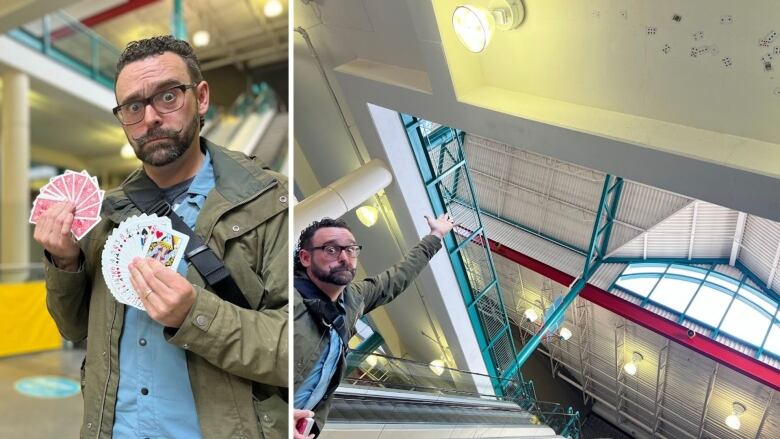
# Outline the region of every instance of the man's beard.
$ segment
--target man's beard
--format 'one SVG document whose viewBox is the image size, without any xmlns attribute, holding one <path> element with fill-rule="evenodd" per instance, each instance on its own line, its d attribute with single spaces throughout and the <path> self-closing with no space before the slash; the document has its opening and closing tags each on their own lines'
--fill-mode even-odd
<svg viewBox="0 0 780 439">
<path fill-rule="evenodd" d="M 328 270 L 324 270 L 312 264 L 311 268 L 312 274 L 318 279 L 323 282 L 341 286 L 347 285 L 353 280 L 356 270 L 352 269 L 347 266 L 339 266 Z"/>
<path fill-rule="evenodd" d="M 175 130 L 159 128 L 152 129 L 142 136 L 131 140 L 137 157 L 143 162 L 156 167 L 168 165 L 182 156 L 190 146 L 194 138 L 199 121 L 199 116 L 194 119 L 180 130 Z M 164 138 L 155 141 L 154 145 L 147 145 L 151 139 Z"/>
</svg>

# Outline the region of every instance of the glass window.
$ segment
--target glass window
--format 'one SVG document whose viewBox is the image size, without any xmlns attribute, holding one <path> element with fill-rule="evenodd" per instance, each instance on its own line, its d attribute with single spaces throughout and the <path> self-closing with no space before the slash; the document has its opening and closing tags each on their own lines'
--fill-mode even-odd
<svg viewBox="0 0 780 439">
<path fill-rule="evenodd" d="M 706 285 L 703 285 L 691 304 L 686 315 L 714 328 L 718 326 L 731 300 L 731 295 Z"/>
<path fill-rule="evenodd" d="M 731 335 L 755 346 L 760 346 L 768 329 L 770 322 L 770 318 L 756 307 L 749 304 L 738 298 L 734 302 L 727 314 L 721 327 L 721 330 Z"/>
<path fill-rule="evenodd" d="M 653 287 L 656 283 L 658 278 L 656 275 L 651 277 L 624 278 L 619 280 L 615 283 L 622 288 L 626 289 L 640 296 L 645 297 L 649 294 Z"/>
<path fill-rule="evenodd" d="M 722 275 L 715 273 L 710 273 L 706 279 L 708 281 L 724 287 L 731 291 L 736 291 L 740 283 L 735 280 L 733 280 Z"/>
<path fill-rule="evenodd" d="M 694 294 L 698 288 L 699 284 L 690 281 L 671 278 L 663 278 L 659 283 L 650 297 L 652 301 L 665 306 L 680 313 L 684 311 Z"/>
<path fill-rule="evenodd" d="M 769 333 L 766 343 L 764 347 L 765 351 L 780 357 L 780 324 L 774 323 Z"/>
<path fill-rule="evenodd" d="M 623 271 L 623 275 L 633 274 L 638 273 L 662 273 L 666 271 L 667 264 L 631 264 Z"/>
<path fill-rule="evenodd" d="M 672 265 L 667 272 L 669 274 L 676 274 L 694 278 L 699 279 L 704 279 L 707 274 L 707 271 L 698 268 Z"/>
<path fill-rule="evenodd" d="M 775 314 L 777 309 L 777 305 L 763 298 L 763 296 L 754 289 L 750 287 L 742 285 L 744 286 L 739 289 L 739 294 L 755 304 L 766 310 L 769 314 Z"/>
</svg>

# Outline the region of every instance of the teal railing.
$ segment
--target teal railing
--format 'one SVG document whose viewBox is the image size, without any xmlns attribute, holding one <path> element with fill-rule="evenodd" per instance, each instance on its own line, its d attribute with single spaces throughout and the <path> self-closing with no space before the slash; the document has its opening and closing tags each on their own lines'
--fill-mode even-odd
<svg viewBox="0 0 780 439">
<path fill-rule="evenodd" d="M 59 11 L 44 16 L 40 19 L 9 31 L 8 35 L 19 42 L 44 54 L 62 64 L 84 75 L 113 90 L 116 64 L 121 52 L 99 35 L 72 17 L 63 12 Z"/>
<path fill-rule="evenodd" d="M 441 366 L 435 373 L 429 364 L 370 352 L 352 350 L 348 355 L 346 368 L 349 372 L 341 383 L 387 389 L 402 390 L 431 395 L 444 395 L 456 397 L 470 397 L 512 402 L 533 416 L 531 420 L 531 424 L 544 424 L 555 430 L 559 435 L 573 439 L 579 439 L 581 426 L 579 414 L 570 408 L 566 409 L 557 403 L 536 400 L 532 382 L 527 383 Z M 482 393 L 477 382 L 500 382 L 502 389 L 518 389 L 517 395 L 526 395 L 511 397 Z"/>
<path fill-rule="evenodd" d="M 449 212 L 460 228 L 459 233 L 449 233 L 444 241 L 473 328 L 496 393 L 501 397 L 517 402 L 530 411 L 540 410 L 532 382 L 525 382 L 521 373 L 511 329 L 503 302 L 503 298 L 483 225 L 475 188 L 472 182 L 463 145 L 465 132 L 444 126 L 409 115 L 400 114 L 435 216 Z M 579 421 L 572 423 L 568 419 L 580 417 L 570 408 L 565 410 L 559 406 L 554 409 L 540 411 L 546 414 L 539 420 L 554 428 L 559 435 L 574 438 L 579 438 Z"/>
</svg>

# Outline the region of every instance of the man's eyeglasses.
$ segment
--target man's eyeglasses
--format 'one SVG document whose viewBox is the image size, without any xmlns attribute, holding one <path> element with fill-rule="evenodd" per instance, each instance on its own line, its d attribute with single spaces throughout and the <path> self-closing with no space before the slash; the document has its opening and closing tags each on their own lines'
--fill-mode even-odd
<svg viewBox="0 0 780 439">
<path fill-rule="evenodd" d="M 198 85 L 196 82 L 191 84 L 181 84 L 159 92 L 147 98 L 137 100 L 119 105 L 112 110 L 114 114 L 123 125 L 132 125 L 140 122 L 144 119 L 146 106 L 151 105 L 157 113 L 164 114 L 174 112 L 182 108 L 185 100 L 185 91 Z"/>
<path fill-rule="evenodd" d="M 309 251 L 316 250 L 322 250 L 326 258 L 331 259 L 337 259 L 340 255 L 343 250 L 349 258 L 356 258 L 360 253 L 362 249 L 362 245 L 350 245 L 346 246 L 332 245 L 325 245 L 321 246 L 308 248 Z"/>
</svg>

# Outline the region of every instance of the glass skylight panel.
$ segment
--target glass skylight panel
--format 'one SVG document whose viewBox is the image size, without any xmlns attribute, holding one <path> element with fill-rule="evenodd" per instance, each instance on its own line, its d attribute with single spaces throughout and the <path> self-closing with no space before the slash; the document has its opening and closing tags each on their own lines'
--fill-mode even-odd
<svg viewBox="0 0 780 439">
<path fill-rule="evenodd" d="M 732 296 L 719 290 L 703 285 L 697 293 L 686 314 L 688 316 L 714 328 L 718 326 L 730 302 Z"/>
<path fill-rule="evenodd" d="M 729 279 L 722 275 L 719 275 L 715 273 L 710 273 L 706 279 L 708 281 L 724 287 L 732 291 L 737 291 L 739 283 L 734 280 Z"/>
<path fill-rule="evenodd" d="M 764 350 L 777 356 L 780 357 L 780 324 L 774 323 L 770 331 L 764 347 Z"/>
<path fill-rule="evenodd" d="M 631 264 L 625 269 L 622 274 L 625 275 L 637 273 L 662 273 L 666 270 L 667 264 Z"/>
<path fill-rule="evenodd" d="M 667 272 L 669 274 L 676 274 L 694 278 L 699 279 L 704 279 L 706 275 L 707 271 L 696 268 L 681 266 L 672 265 Z"/>
<path fill-rule="evenodd" d="M 721 330 L 750 344 L 756 346 L 760 346 L 762 342 L 770 323 L 770 318 L 765 314 L 756 308 L 744 302 L 740 299 L 736 299 L 729 310 L 723 323 Z"/>
<path fill-rule="evenodd" d="M 663 278 L 659 283 L 650 297 L 651 300 L 678 312 L 683 312 L 698 288 L 698 284 L 689 281 L 670 278 Z"/>
<path fill-rule="evenodd" d="M 743 285 L 739 290 L 739 294 L 764 309 L 771 314 L 775 314 L 777 310 L 777 304 L 771 302 L 763 298 L 758 292 L 751 288 Z"/>
<path fill-rule="evenodd" d="M 621 287 L 640 296 L 645 297 L 649 294 L 653 287 L 656 283 L 658 278 L 656 275 L 652 277 L 628 278 L 619 279 L 615 284 Z"/>
</svg>

